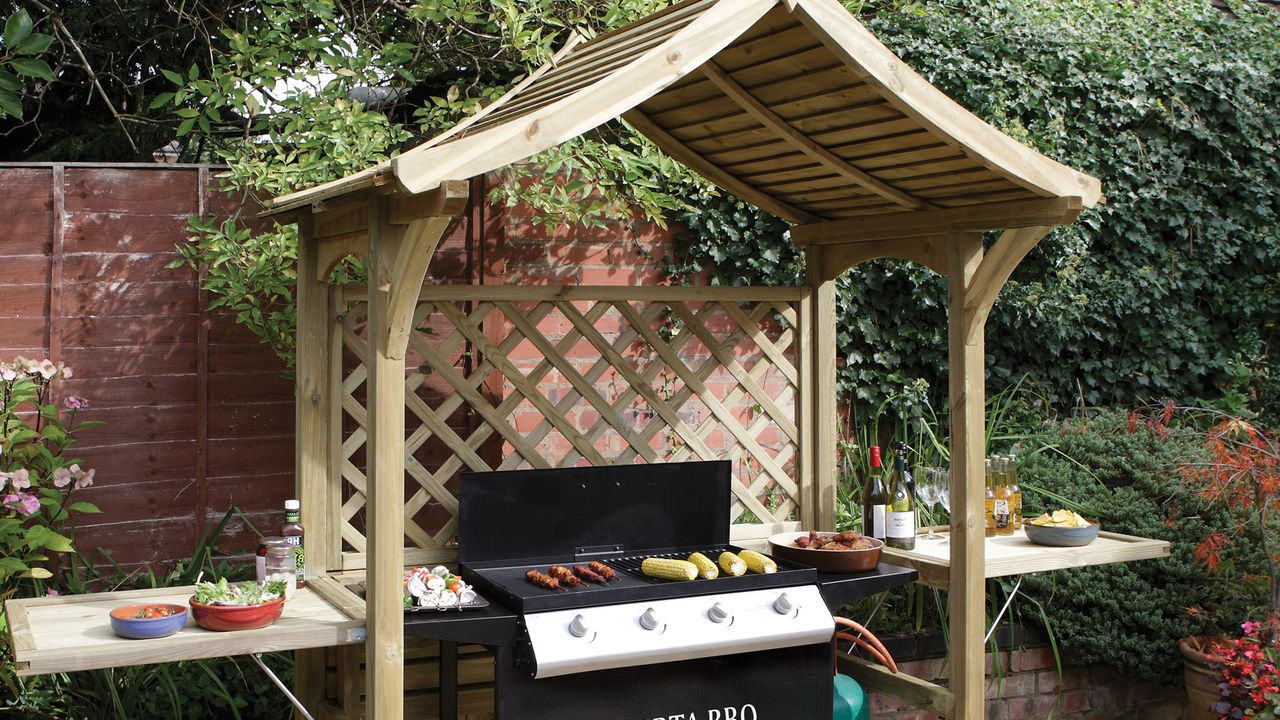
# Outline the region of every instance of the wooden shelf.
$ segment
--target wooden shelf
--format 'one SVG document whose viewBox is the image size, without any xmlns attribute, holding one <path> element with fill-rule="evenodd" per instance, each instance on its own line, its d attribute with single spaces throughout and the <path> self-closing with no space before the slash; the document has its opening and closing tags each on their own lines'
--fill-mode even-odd
<svg viewBox="0 0 1280 720">
<path fill-rule="evenodd" d="M 20 676 L 228 656 L 352 644 L 364 640 L 364 622 L 352 618 L 306 587 L 285 603 L 281 618 L 269 628 L 232 632 L 213 632 L 198 628 L 188 612 L 188 623 L 182 631 L 166 638 L 133 641 L 116 636 L 109 625 L 109 610 L 119 606 L 140 601 L 186 605 L 193 587 L 9 600 L 6 605 L 13 656 Z"/>
<path fill-rule="evenodd" d="M 1170 544 L 1166 541 L 1131 536 L 1103 531 L 1093 543 L 1083 547 L 1050 547 L 1030 543 L 1022 529 L 1012 535 L 986 538 L 985 577 L 990 578 L 1086 566 L 1160 558 L 1170 555 Z M 917 536 L 915 549 L 908 551 L 885 547 L 882 553 L 883 561 L 919 570 L 919 583 L 945 589 L 948 585 L 951 547 L 948 528 L 935 529 L 939 536 L 930 541 L 924 533 Z"/>
</svg>

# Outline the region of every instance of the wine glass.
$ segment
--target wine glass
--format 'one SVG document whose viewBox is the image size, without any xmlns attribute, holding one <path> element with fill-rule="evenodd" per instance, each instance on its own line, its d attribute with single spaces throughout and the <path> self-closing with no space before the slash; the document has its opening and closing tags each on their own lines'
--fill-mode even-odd
<svg viewBox="0 0 1280 720">
<path fill-rule="evenodd" d="M 936 539 L 932 515 L 934 506 L 938 501 L 938 493 L 939 489 L 937 475 L 939 471 L 935 468 L 923 468 L 921 481 L 917 483 L 916 489 L 919 499 L 929 511 L 930 520 L 927 539 L 932 540 Z"/>
<path fill-rule="evenodd" d="M 938 501 L 943 507 L 949 518 L 951 503 L 949 470 L 945 469 L 939 469 L 938 474 L 937 496 Z M 944 538 L 941 543 L 946 543 L 948 539 Z"/>
</svg>

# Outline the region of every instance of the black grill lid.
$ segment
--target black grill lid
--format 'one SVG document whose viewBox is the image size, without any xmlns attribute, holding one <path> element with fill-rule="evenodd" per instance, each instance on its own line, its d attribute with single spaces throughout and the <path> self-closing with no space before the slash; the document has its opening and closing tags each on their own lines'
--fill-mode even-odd
<svg viewBox="0 0 1280 720">
<path fill-rule="evenodd" d="M 460 481 L 459 561 L 472 566 L 517 561 L 562 560 L 569 557 L 621 555 L 636 552 L 727 546 L 729 535 L 731 464 L 728 460 L 552 469 L 462 473 Z"/>
</svg>

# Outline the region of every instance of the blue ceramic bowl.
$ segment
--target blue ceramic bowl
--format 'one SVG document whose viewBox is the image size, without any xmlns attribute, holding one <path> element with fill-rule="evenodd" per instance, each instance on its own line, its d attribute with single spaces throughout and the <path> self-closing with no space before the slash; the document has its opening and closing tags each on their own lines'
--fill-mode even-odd
<svg viewBox="0 0 1280 720">
<path fill-rule="evenodd" d="M 188 617 L 187 608 L 181 605 L 161 603 L 143 603 L 123 606 L 113 609 L 110 614 L 111 627 L 119 636 L 130 639 L 148 639 L 165 637 L 176 633 L 184 627 Z M 138 616 L 149 608 L 166 609 L 173 613 L 167 616 L 148 618 Z"/>
<path fill-rule="evenodd" d="M 1039 526 L 1024 522 L 1023 526 L 1028 540 L 1035 544 L 1060 547 L 1076 547 L 1085 546 L 1091 543 L 1098 537 L 1100 530 L 1100 523 L 1094 519 L 1088 526 L 1079 528 L 1066 527 Z"/>
</svg>

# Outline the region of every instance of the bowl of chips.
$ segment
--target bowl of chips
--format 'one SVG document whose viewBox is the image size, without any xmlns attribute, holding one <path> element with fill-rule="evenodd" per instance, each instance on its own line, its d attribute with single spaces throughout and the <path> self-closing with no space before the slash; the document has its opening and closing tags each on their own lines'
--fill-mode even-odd
<svg viewBox="0 0 1280 720">
<path fill-rule="evenodd" d="M 1027 537 L 1031 542 L 1042 545 L 1061 547 L 1076 547 L 1088 545 L 1096 539 L 1100 531 L 1099 521 L 1088 519 L 1070 510 L 1060 509 L 1025 521 L 1023 525 Z"/>
</svg>

